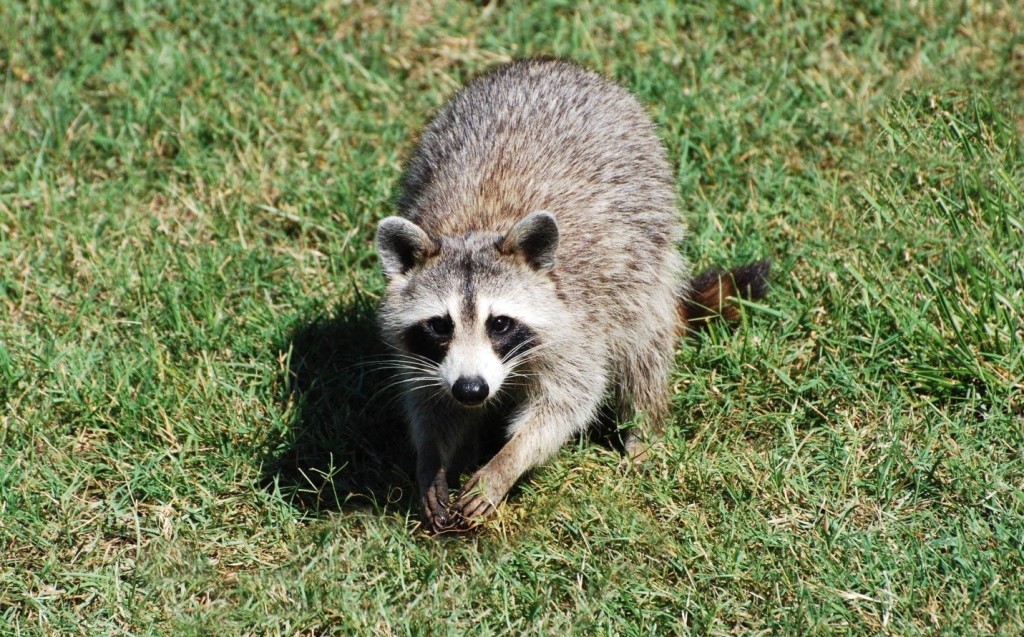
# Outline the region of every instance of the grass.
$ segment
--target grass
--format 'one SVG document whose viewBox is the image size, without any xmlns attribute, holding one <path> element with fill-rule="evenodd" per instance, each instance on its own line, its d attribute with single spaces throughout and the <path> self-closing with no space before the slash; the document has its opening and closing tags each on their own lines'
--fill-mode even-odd
<svg viewBox="0 0 1024 637">
<path fill-rule="evenodd" d="M 1016 634 L 1024 632 L 1024 42 L 1024 12 L 1013 2 L 742 2 L 697 6 L 654 3 L 424 3 L 62 2 L 0 2 L 0 632 L 15 634 L 504 634 L 801 633 L 824 634 Z M 357 363 L 376 351 L 372 312 L 384 285 L 370 244 L 376 220 L 389 213 L 402 158 L 429 112 L 467 77 L 503 59 L 542 53 L 570 57 L 617 78 L 648 104 L 678 169 L 681 209 L 691 230 L 685 252 L 699 266 L 774 257 L 773 287 L 767 305 L 748 307 L 743 327 L 680 344 L 674 387 L 676 421 L 643 469 L 623 477 L 614 450 L 580 439 L 527 479 L 484 531 L 466 538 L 432 539 L 417 531 L 407 444 L 384 380 Z"/>
</svg>

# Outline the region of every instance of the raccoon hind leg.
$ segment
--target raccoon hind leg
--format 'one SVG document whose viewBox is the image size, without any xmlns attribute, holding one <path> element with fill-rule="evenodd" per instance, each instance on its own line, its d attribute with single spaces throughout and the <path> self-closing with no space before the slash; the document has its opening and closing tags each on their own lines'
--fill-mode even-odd
<svg viewBox="0 0 1024 637">
<path fill-rule="evenodd" d="M 616 405 L 620 424 L 635 418 L 635 426 L 626 431 L 623 440 L 625 460 L 639 462 L 645 459 L 654 438 L 661 433 L 670 414 L 671 398 L 669 388 L 669 382 L 674 356 L 672 345 L 673 339 L 671 330 L 667 330 L 668 335 L 660 333 L 650 338 L 644 347 L 627 356 L 616 385 Z"/>
</svg>

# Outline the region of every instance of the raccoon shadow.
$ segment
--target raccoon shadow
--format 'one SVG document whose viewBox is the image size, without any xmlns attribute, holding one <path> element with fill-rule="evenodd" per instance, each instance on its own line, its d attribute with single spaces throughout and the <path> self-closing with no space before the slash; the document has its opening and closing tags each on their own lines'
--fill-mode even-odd
<svg viewBox="0 0 1024 637">
<path fill-rule="evenodd" d="M 415 456 L 404 426 L 398 387 L 390 386 L 394 378 L 382 365 L 390 353 L 378 335 L 375 306 L 369 300 L 335 308 L 333 312 L 297 322 L 273 348 L 273 356 L 283 359 L 280 400 L 281 411 L 292 414 L 283 443 L 264 458 L 260 486 L 269 491 L 275 491 L 304 515 L 317 515 L 346 510 L 381 510 L 392 507 L 403 512 L 418 512 L 414 480 Z M 622 433 L 610 407 L 601 409 L 595 424 L 577 437 L 622 453 Z M 479 463 L 469 467 L 463 479 L 497 453 L 506 441 L 501 428 L 490 428 L 481 432 Z M 508 494 L 515 501 L 521 489 L 520 480 Z"/>
<path fill-rule="evenodd" d="M 302 321 L 291 329 L 273 351 L 284 360 L 281 399 L 281 409 L 292 417 L 283 445 L 265 461 L 261 481 L 263 488 L 280 493 L 295 508 L 312 515 L 350 509 L 382 510 L 393 506 L 403 511 L 414 509 L 413 467 L 415 463 L 398 408 L 397 392 L 388 391 L 389 373 L 381 368 L 387 353 L 377 334 L 374 306 L 366 300 L 334 309 L 333 314 Z"/>
</svg>

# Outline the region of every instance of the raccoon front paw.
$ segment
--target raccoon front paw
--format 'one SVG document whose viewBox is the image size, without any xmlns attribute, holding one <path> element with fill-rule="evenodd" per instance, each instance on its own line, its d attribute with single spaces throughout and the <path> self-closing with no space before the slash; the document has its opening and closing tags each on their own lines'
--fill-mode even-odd
<svg viewBox="0 0 1024 637">
<path fill-rule="evenodd" d="M 463 486 L 450 510 L 450 523 L 460 530 L 466 530 L 476 526 L 496 509 L 497 505 L 507 492 L 507 488 L 503 488 L 488 472 L 479 471 Z"/>
<path fill-rule="evenodd" d="M 442 476 L 429 486 L 423 496 L 422 501 L 424 523 L 427 530 L 433 533 L 440 533 L 450 528 L 450 517 L 448 513 L 449 499 L 449 492 L 446 480 Z"/>
</svg>

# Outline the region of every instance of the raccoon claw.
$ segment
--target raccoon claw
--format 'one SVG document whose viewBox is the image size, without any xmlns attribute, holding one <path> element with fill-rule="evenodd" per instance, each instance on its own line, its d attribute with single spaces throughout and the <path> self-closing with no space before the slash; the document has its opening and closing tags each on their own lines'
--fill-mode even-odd
<svg viewBox="0 0 1024 637">
<path fill-rule="evenodd" d="M 467 530 L 477 526 L 480 522 L 494 511 L 496 504 L 500 497 L 496 497 L 484 487 L 478 474 L 474 476 L 463 486 L 449 512 L 453 525 L 460 530 Z"/>
<path fill-rule="evenodd" d="M 488 501 L 484 495 L 479 493 L 470 495 L 467 498 L 459 500 L 452 512 L 455 523 L 460 529 L 469 529 L 479 524 L 480 522 L 494 511 L 494 506 Z"/>
<path fill-rule="evenodd" d="M 444 512 L 433 512 L 425 510 L 422 517 L 423 521 L 423 528 L 430 534 L 438 534 L 451 527 L 451 518 Z"/>
<path fill-rule="evenodd" d="M 449 529 L 450 525 L 448 517 L 443 514 L 428 515 L 426 521 L 426 529 L 432 534 L 439 534 Z"/>
</svg>

